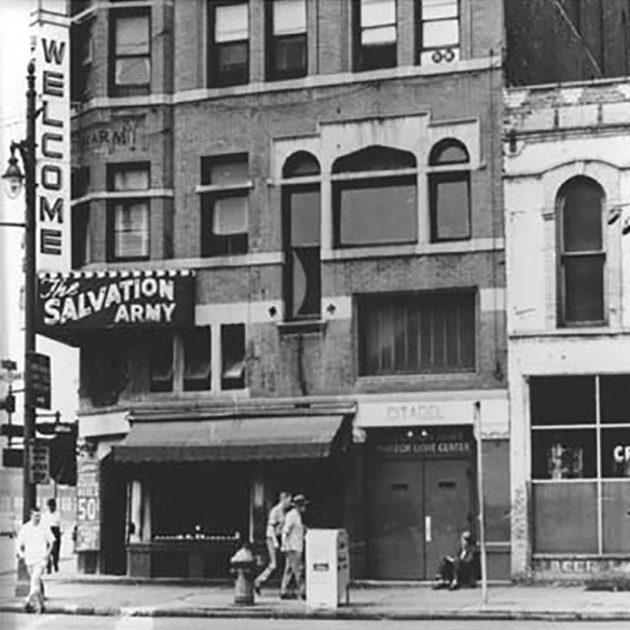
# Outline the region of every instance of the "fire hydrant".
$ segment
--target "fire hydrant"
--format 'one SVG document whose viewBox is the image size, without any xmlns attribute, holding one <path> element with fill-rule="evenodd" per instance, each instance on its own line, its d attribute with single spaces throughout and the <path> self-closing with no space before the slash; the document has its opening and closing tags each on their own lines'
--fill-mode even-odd
<svg viewBox="0 0 630 630">
<path fill-rule="evenodd" d="M 256 563 L 254 557 L 246 542 L 234 555 L 230 560 L 231 572 L 236 575 L 235 586 L 234 603 L 238 605 L 254 605 L 254 576 L 256 568 Z"/>
</svg>

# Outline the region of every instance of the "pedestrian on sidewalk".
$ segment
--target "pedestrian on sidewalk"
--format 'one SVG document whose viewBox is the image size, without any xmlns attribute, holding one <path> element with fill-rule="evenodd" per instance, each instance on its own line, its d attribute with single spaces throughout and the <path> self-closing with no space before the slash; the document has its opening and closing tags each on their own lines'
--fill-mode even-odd
<svg viewBox="0 0 630 630">
<path fill-rule="evenodd" d="M 474 541 L 472 534 L 468 531 L 464 531 L 461 536 L 459 550 L 455 555 L 443 557 L 438 568 L 436 577 L 438 581 L 434 586 L 433 589 L 447 588 L 454 590 L 458 589 L 461 585 L 475 586 L 480 573 L 479 553 Z"/>
<path fill-rule="evenodd" d="M 30 584 L 29 592 L 25 601 L 25 610 L 29 612 L 34 611 L 39 613 L 44 612 L 43 576 L 54 541 L 54 537 L 49 527 L 42 522 L 42 517 L 40 509 L 36 507 L 31 510 L 31 519 L 21 527 L 16 542 L 18 558 L 22 559 L 27 567 Z"/>
<path fill-rule="evenodd" d="M 52 571 L 59 572 L 59 563 L 61 543 L 62 534 L 61 529 L 60 516 L 57 510 L 56 498 L 50 498 L 47 502 L 48 511 L 42 517 L 42 521 L 49 527 L 54 537 L 54 541 L 47 565 L 47 572 L 49 575 Z"/>
<path fill-rule="evenodd" d="M 286 561 L 281 585 L 280 598 L 284 599 L 305 598 L 304 563 L 304 556 L 306 528 L 303 522 L 303 518 L 308 502 L 303 494 L 293 496 L 292 507 L 286 515 L 282 533 L 282 549 L 285 554 Z"/>
<path fill-rule="evenodd" d="M 266 529 L 266 542 L 268 553 L 268 563 L 266 567 L 255 580 L 254 588 L 257 594 L 260 594 L 262 586 L 278 568 L 281 550 L 281 541 L 282 531 L 285 520 L 285 516 L 291 505 L 291 494 L 285 491 L 280 491 L 278 503 L 271 508 L 268 517 Z"/>
</svg>

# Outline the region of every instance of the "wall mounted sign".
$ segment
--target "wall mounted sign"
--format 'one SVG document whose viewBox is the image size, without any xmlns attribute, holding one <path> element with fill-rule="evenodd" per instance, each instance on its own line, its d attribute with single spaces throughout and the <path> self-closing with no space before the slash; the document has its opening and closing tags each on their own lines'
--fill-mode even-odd
<svg viewBox="0 0 630 630">
<path fill-rule="evenodd" d="M 76 489 L 77 523 L 76 551 L 94 551 L 100 549 L 100 495 L 99 462 L 93 455 L 82 454 L 77 460 L 77 485 Z"/>
<path fill-rule="evenodd" d="M 474 452 L 474 447 L 472 427 L 464 426 L 460 427 L 422 427 L 390 430 L 392 429 L 376 429 L 368 430 L 368 444 L 371 451 L 378 456 L 400 458 L 444 458 L 451 459 L 471 456 Z"/>
<path fill-rule="evenodd" d="M 194 325 L 194 274 L 188 271 L 144 271 L 140 272 L 92 272 L 39 276 L 38 281 L 38 298 L 37 321 L 38 331 L 44 333 L 56 330 L 85 330 L 125 328 L 182 327 Z"/>
<path fill-rule="evenodd" d="M 85 152 L 110 155 L 122 151 L 148 151 L 148 145 L 146 134 L 146 122 L 144 116 L 108 120 L 108 122 L 100 122 L 75 132 L 72 137 L 73 151 L 77 154 Z"/>
<path fill-rule="evenodd" d="M 36 68 L 35 75 L 36 91 L 40 101 L 41 112 L 36 119 L 36 233 L 36 245 L 37 269 L 43 271 L 64 272 L 70 269 L 71 261 L 70 186 L 70 117 L 69 22 L 67 17 L 40 9 L 33 25 L 33 42 Z"/>
</svg>

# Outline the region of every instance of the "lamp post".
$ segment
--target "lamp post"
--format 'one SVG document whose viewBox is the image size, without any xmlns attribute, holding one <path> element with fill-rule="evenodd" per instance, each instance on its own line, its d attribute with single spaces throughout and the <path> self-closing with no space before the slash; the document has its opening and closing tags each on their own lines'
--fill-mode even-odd
<svg viewBox="0 0 630 630">
<path fill-rule="evenodd" d="M 23 476 L 23 522 L 29 520 L 31 508 L 37 504 L 37 486 L 31 480 L 30 447 L 34 445 L 36 414 L 32 372 L 30 368 L 31 358 L 36 350 L 35 318 L 36 298 L 36 234 L 35 230 L 36 208 L 36 174 L 35 151 L 36 100 L 35 79 L 35 63 L 31 59 L 27 71 L 27 85 L 26 138 L 19 142 L 12 142 L 8 168 L 2 177 L 7 185 L 7 194 L 13 198 L 17 198 L 23 186 L 25 190 L 25 215 L 24 226 L 25 230 L 24 293 L 24 401 Z M 20 169 L 15 155 L 16 150 L 20 155 L 24 170 L 24 175 Z"/>
</svg>

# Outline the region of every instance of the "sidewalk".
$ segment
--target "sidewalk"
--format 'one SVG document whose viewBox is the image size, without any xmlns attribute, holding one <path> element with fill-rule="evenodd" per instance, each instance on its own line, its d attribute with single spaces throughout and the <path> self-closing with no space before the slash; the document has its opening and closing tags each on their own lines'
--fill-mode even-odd
<svg viewBox="0 0 630 630">
<path fill-rule="evenodd" d="M 47 608 L 48 613 L 114 616 L 213 617 L 359 619 L 492 619 L 569 620 L 630 620 L 630 596 L 628 592 L 587 591 L 584 586 L 562 586 L 554 585 L 532 586 L 493 585 L 488 588 L 488 604 L 481 603 L 481 588 L 454 591 L 433 591 L 428 584 L 358 583 L 350 589 L 350 603 L 335 610 L 312 610 L 302 601 L 280 600 L 276 589 L 266 589 L 253 606 L 234 606 L 232 586 L 171 580 L 140 581 L 122 577 L 77 575 L 74 557 L 63 559 L 61 572 L 46 578 Z M 22 611 L 22 601 L 14 596 L 15 575 L 6 573 L 0 576 L 0 611 Z"/>
</svg>

